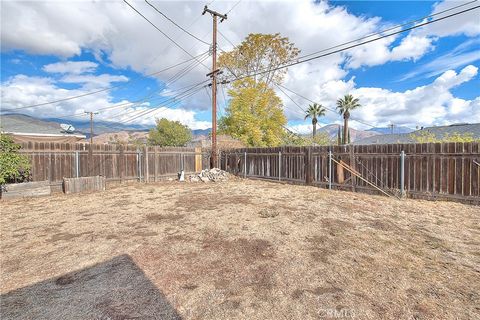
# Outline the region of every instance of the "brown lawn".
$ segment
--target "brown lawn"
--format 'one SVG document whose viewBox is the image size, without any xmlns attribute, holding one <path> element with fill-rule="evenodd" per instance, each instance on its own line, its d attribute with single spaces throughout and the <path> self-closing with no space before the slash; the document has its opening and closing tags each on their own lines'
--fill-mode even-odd
<svg viewBox="0 0 480 320">
<path fill-rule="evenodd" d="M 1 202 L 1 319 L 307 319 L 340 318 L 375 319 L 480 319 L 480 208 L 456 203 L 390 199 L 383 197 L 248 180 L 235 180 L 223 183 L 189 183 L 167 182 L 158 184 L 121 186 L 96 194 L 60 195 L 41 198 Z"/>
</svg>

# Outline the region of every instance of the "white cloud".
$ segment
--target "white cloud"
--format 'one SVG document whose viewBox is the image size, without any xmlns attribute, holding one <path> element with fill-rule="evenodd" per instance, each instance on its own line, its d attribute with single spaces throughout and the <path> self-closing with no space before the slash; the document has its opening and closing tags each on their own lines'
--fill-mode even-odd
<svg viewBox="0 0 480 320">
<path fill-rule="evenodd" d="M 104 88 L 110 86 L 111 83 L 116 82 L 123 82 L 128 81 L 128 78 L 124 76 L 119 76 L 107 74 L 95 75 L 88 75 L 70 74 L 60 78 L 59 82 L 65 83 L 69 83 L 84 84 L 84 90 L 89 88 L 94 89 Z"/>
<path fill-rule="evenodd" d="M 450 69 L 456 69 L 474 62 L 480 60 L 480 54 L 479 52 L 480 38 L 474 38 L 466 41 L 447 53 L 436 58 L 427 63 L 422 65 L 407 73 L 400 78 L 400 82 L 406 80 L 423 75 L 427 77 L 435 76 L 444 72 Z"/>
<path fill-rule="evenodd" d="M 458 122 L 480 122 L 480 109 L 476 108 L 476 100 L 465 100 L 454 97 L 450 90 L 464 83 L 473 79 L 478 73 L 478 68 L 474 66 L 470 65 L 463 69 L 458 74 L 452 70 L 447 71 L 430 84 L 401 92 L 394 92 L 389 90 L 374 88 L 358 88 L 352 91 L 352 94 L 359 97 L 363 106 L 357 113 L 358 119 L 384 126 L 392 122 L 399 125 L 404 125 L 412 127 L 419 125 L 425 126 L 430 125 L 440 125 Z"/>
<path fill-rule="evenodd" d="M 123 2 L 19 2 L 9 1 L 2 3 L 2 50 L 22 49 L 34 54 L 52 54 L 63 57 L 78 55 L 83 50 L 88 50 L 101 57 L 100 51 L 104 51 L 115 68 L 130 68 L 143 73 L 152 73 L 190 57 L 164 37 Z M 229 15 L 229 19 L 219 25 L 219 30 L 231 40 L 237 43 L 250 32 L 279 33 L 290 38 L 306 54 L 346 42 L 382 29 L 386 24 L 378 17 L 368 18 L 351 14 L 343 7 L 324 2 L 317 3 L 306 0 L 277 2 L 269 1 L 243 1 Z M 349 66 L 354 68 L 364 65 L 377 65 L 393 60 L 417 59 L 431 49 L 431 41 L 428 37 L 406 37 L 398 46 L 390 48 L 396 37 L 391 37 L 351 51 L 348 55 L 337 54 L 305 65 L 309 72 L 316 70 L 321 72 L 311 74 L 310 78 L 321 76 L 325 81 L 342 79 L 346 72 L 343 66 L 345 58 L 351 57 Z M 160 9 L 172 18 L 209 42 L 211 31 L 211 18 L 201 15 L 204 4 L 196 1 L 161 2 Z M 193 55 L 198 55 L 210 48 L 183 33 L 142 1 L 131 1 L 133 5 L 159 27 Z M 204 80 L 207 69 L 199 65 L 174 86 L 175 88 Z M 233 3 L 228 1 L 212 3 L 213 8 L 221 12 L 229 10 Z M 179 70 L 173 69 L 158 75 L 159 79 L 166 80 Z M 232 47 L 229 43 L 219 36 L 219 47 Z M 296 71 L 301 67 L 293 67 Z"/>
<path fill-rule="evenodd" d="M 1 31 L 2 50 L 19 49 L 34 54 L 52 54 L 66 59 L 87 50 L 117 69 L 130 68 L 144 74 L 151 73 L 190 58 L 122 2 L 101 1 L 49 2 L 3 1 L 1 13 Z M 355 49 L 343 54 L 336 54 L 290 68 L 285 82 L 286 86 L 306 96 L 323 102 L 330 107 L 334 107 L 335 100 L 347 92 L 359 94 L 366 106 L 359 116 L 362 120 L 381 124 L 397 121 L 403 123 L 453 121 L 464 117 L 465 110 L 471 110 L 479 102 L 454 100 L 447 85 L 441 81 L 460 83 L 472 76 L 472 68 L 457 74 L 446 74 L 443 80 L 405 92 L 395 92 L 378 88 L 356 88 L 355 79 L 348 76 L 349 69 L 383 64 L 389 61 L 418 60 L 434 48 L 435 38 L 454 34 L 479 35 L 479 22 L 475 12 L 438 25 L 434 24 L 411 33 L 402 38 L 391 37 Z M 219 25 L 219 30 L 236 44 L 250 32 L 273 33 L 279 32 L 288 37 L 306 54 L 356 39 L 391 25 L 378 17 L 369 18 L 349 13 L 346 9 L 327 2 L 304 1 L 242 1 L 229 15 L 228 20 Z M 96 63 L 86 61 L 82 64 L 67 61 L 45 66 L 45 71 L 63 74 L 62 82 L 78 84 L 80 88 L 71 90 L 62 89 L 58 83 L 49 78 L 26 77 L 19 75 L 2 84 L 2 101 L 12 101 L 11 106 L 21 106 L 50 101 L 84 93 L 89 89 L 102 88 L 113 82 L 127 80 L 121 76 L 84 74 L 94 70 Z M 211 34 L 211 17 L 201 16 L 204 3 L 196 1 L 171 1 L 158 4 L 162 11 L 209 43 Z M 130 2 L 193 55 L 201 54 L 209 48 L 181 32 L 142 1 Z M 92 105 L 96 109 L 112 105 L 112 98 L 106 91 L 96 95 L 36 109 L 36 113 L 48 116 L 75 112 Z M 194 113 L 185 117 L 190 123 L 201 124 L 195 120 L 195 110 L 209 108 L 210 102 L 207 94 L 201 93 L 188 100 L 169 116 L 174 117 L 187 111 Z M 167 90 L 173 90 L 205 80 L 207 69 L 199 65 Z M 292 120 L 303 119 L 301 111 L 280 93 L 286 105 L 287 116 Z M 212 4 L 212 8 L 221 12 L 229 10 L 235 2 L 217 1 Z M 158 80 L 166 81 L 181 68 L 176 68 L 157 75 Z M 436 12 L 459 3 L 441 2 L 432 9 Z M 219 35 L 219 45 L 224 49 L 232 46 Z M 339 116 L 329 111 L 327 121 L 337 121 Z M 309 104 L 289 93 L 303 108 Z M 462 57 L 464 62 L 470 64 L 472 57 Z M 138 122 L 150 120 L 140 118 Z"/>
<path fill-rule="evenodd" d="M 323 105 L 333 111 L 327 111 L 326 116 L 319 119 L 319 123 L 340 123 L 343 119 L 335 112 L 336 100 L 345 94 L 350 93 L 359 98 L 362 107 L 352 112 L 352 127 L 359 129 L 369 129 L 368 123 L 378 127 L 384 127 L 393 122 L 397 125 L 412 127 L 418 126 L 443 125 L 461 122 L 475 123 L 480 122 L 480 96 L 472 100 L 461 99 L 452 95 L 451 90 L 466 82 L 474 80 L 478 73 L 478 68 L 470 64 L 458 73 L 453 70 L 448 70 L 429 84 L 401 92 L 397 92 L 381 88 L 371 87 L 357 87 L 353 78 L 348 81 L 334 80 L 321 84 L 315 84 L 306 88 L 299 88 L 295 91 Z M 310 124 L 307 120 L 299 124 L 298 121 L 304 121 L 301 112 L 296 112 L 295 106 L 287 98 L 282 97 L 286 105 L 286 112 L 292 122 L 291 128 L 304 133 L 309 131 Z M 305 108 L 311 103 L 292 94 L 287 92 L 298 103 Z"/>
<path fill-rule="evenodd" d="M 95 71 L 98 65 L 98 64 L 91 61 L 67 61 L 65 62 L 59 62 L 50 64 L 43 66 L 42 70 L 49 73 L 64 73 L 75 74 L 90 73 Z"/>
<path fill-rule="evenodd" d="M 70 83 L 81 83 L 85 82 L 81 88 L 66 90 L 58 86 L 59 81 L 51 78 L 39 77 L 31 77 L 24 75 L 18 75 L 3 83 L 1 89 L 2 111 L 30 105 L 68 98 L 74 95 L 81 95 L 87 93 L 91 90 L 90 86 L 94 83 L 96 88 L 100 86 L 107 86 L 112 81 L 124 81 L 123 77 L 119 77 L 105 74 L 100 76 L 88 75 L 71 75 Z M 35 108 L 21 109 L 23 113 L 43 118 L 65 116 L 79 115 L 87 111 L 109 108 L 102 111 L 96 116 L 96 120 L 113 121 L 124 121 L 147 110 L 153 110 L 148 108 L 149 103 L 134 104 L 126 100 L 115 102 L 107 90 L 100 93 L 58 103 Z M 153 125 L 156 118 L 164 117 L 171 120 L 177 120 L 187 125 L 192 129 L 205 129 L 210 127 L 210 122 L 196 120 L 196 112 L 182 107 L 178 108 L 161 107 L 145 116 L 141 117 L 131 123 L 146 125 Z M 120 104 L 127 104 L 120 108 L 110 108 Z"/>
<path fill-rule="evenodd" d="M 455 16 L 451 18 L 439 21 L 420 28 L 414 31 L 414 33 L 420 36 L 424 35 L 429 36 L 444 37 L 464 34 L 469 37 L 472 37 L 480 35 L 480 22 L 478 8 L 477 10 L 473 10 L 460 15 Z M 460 5 L 469 3 L 470 1 L 446 0 L 435 4 L 432 14 L 436 14 L 444 10 Z M 436 18 L 444 16 L 470 8 L 478 5 L 478 3 L 471 3 L 453 11 L 447 12 L 435 17 Z"/>
</svg>

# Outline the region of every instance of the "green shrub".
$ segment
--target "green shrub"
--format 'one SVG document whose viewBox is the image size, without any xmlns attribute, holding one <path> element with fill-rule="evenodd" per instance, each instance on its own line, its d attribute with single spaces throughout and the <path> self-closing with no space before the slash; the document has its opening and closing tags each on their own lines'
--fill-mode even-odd
<svg viewBox="0 0 480 320">
<path fill-rule="evenodd" d="M 20 150 L 20 145 L 14 143 L 13 139 L 9 136 L 4 134 L 0 134 L 0 185 L 7 184 L 5 183 L 12 182 L 20 181 L 22 182 L 28 180 L 30 175 L 30 162 L 27 156 L 18 153 L 19 148 Z"/>
</svg>

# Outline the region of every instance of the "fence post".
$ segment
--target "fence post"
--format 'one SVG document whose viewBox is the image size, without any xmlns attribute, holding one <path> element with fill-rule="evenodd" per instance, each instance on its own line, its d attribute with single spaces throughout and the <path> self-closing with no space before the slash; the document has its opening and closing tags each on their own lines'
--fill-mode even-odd
<svg viewBox="0 0 480 320">
<path fill-rule="evenodd" d="M 247 153 L 245 150 L 244 157 L 244 178 L 246 178 L 247 174 Z"/>
<path fill-rule="evenodd" d="M 136 158 L 137 166 L 138 179 L 141 183 L 141 179 L 140 162 L 140 158 L 141 154 L 139 150 L 137 148 L 137 154 Z"/>
<path fill-rule="evenodd" d="M 354 151 L 354 147 L 351 143 L 349 146 L 350 150 L 349 149 L 350 157 L 350 166 L 355 172 L 356 170 L 356 165 Z M 355 177 L 352 173 L 351 175 L 352 191 L 356 192 L 356 175 Z"/>
<path fill-rule="evenodd" d="M 88 158 L 88 172 L 87 176 L 92 176 L 94 175 L 93 154 L 93 147 L 92 143 L 89 143 Z"/>
<path fill-rule="evenodd" d="M 75 168 L 76 176 L 78 179 L 79 175 L 79 162 L 80 160 L 79 155 L 79 151 L 75 151 Z"/>
<path fill-rule="evenodd" d="M 312 151 L 310 147 L 308 147 L 306 148 L 304 158 L 305 156 L 304 162 L 305 166 L 304 171 L 305 169 L 305 181 L 306 185 L 311 185 L 313 180 L 312 175 Z"/>
<path fill-rule="evenodd" d="M 278 171 L 279 169 L 278 176 L 278 180 L 281 181 L 281 151 L 279 151 L 278 154 Z"/>
<path fill-rule="evenodd" d="M 404 168 L 405 164 L 405 153 L 402 149 L 400 156 L 400 191 L 402 199 L 404 196 L 405 198 L 405 194 L 404 181 L 405 183 L 404 176 L 405 172 Z"/>
<path fill-rule="evenodd" d="M 203 169 L 202 162 L 202 149 L 197 147 L 196 149 L 195 147 L 195 172 L 199 172 Z"/>
<path fill-rule="evenodd" d="M 119 166 L 118 164 L 119 170 L 119 175 L 121 183 L 125 182 L 124 181 L 125 165 L 126 161 L 125 163 L 124 145 L 120 144 L 119 149 Z"/>
<path fill-rule="evenodd" d="M 228 157 L 227 153 L 223 151 L 224 152 L 222 152 L 225 157 L 225 168 L 222 170 L 229 171 L 227 170 L 228 164 Z"/>
<path fill-rule="evenodd" d="M 158 159 L 158 150 L 157 146 L 152 147 L 154 148 L 154 181 L 157 182 L 158 180 L 158 167 L 157 163 Z"/>
<path fill-rule="evenodd" d="M 149 181 L 149 163 L 148 150 L 148 146 L 144 146 L 144 176 L 145 178 L 144 180 L 147 184 Z"/>
<path fill-rule="evenodd" d="M 329 182 L 329 188 L 331 191 L 332 187 L 332 152 L 330 149 L 328 154 L 329 164 L 329 178 L 328 176 Z"/>
</svg>

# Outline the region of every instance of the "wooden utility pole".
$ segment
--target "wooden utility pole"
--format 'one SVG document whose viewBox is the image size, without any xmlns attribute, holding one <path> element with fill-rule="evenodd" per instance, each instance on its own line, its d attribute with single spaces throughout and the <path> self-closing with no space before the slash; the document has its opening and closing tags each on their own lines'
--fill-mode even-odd
<svg viewBox="0 0 480 320">
<path fill-rule="evenodd" d="M 212 134 L 211 167 L 218 167 L 217 156 L 217 111 L 216 113 L 217 105 L 217 75 L 219 71 L 216 64 L 217 60 L 216 56 L 217 50 L 217 17 L 221 18 L 220 23 L 227 19 L 227 14 L 224 15 L 217 12 L 209 9 L 206 5 L 202 14 L 203 15 L 206 13 L 210 13 L 213 19 L 213 30 L 212 53 L 212 71 L 206 75 L 212 77 Z"/>
<path fill-rule="evenodd" d="M 394 128 L 395 126 L 392 122 L 391 124 L 387 126 L 390 128 L 391 134 L 395 133 L 394 132 Z"/>
<path fill-rule="evenodd" d="M 85 113 L 90 115 L 90 144 L 93 144 L 93 118 L 94 114 L 98 114 L 98 112 L 85 112 Z"/>
<path fill-rule="evenodd" d="M 93 118 L 94 114 L 98 114 L 98 112 L 85 112 L 85 113 L 90 115 L 90 140 L 88 156 L 88 172 L 87 176 L 93 175 L 94 168 L 93 163 Z"/>
</svg>

